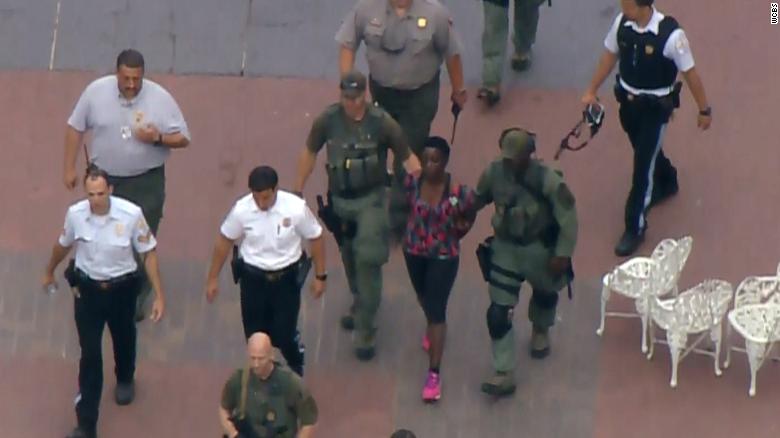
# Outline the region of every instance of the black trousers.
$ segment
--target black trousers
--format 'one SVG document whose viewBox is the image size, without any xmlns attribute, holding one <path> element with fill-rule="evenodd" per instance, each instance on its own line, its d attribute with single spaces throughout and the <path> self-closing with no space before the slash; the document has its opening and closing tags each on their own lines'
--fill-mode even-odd
<svg viewBox="0 0 780 438">
<path fill-rule="evenodd" d="M 89 280 L 80 280 L 79 287 L 80 297 L 74 297 L 74 312 L 81 350 L 81 356 L 79 366 L 79 393 L 76 404 L 76 412 L 79 425 L 86 429 L 94 429 L 97 423 L 103 383 L 102 340 L 104 325 L 108 325 L 112 340 L 115 364 L 115 374 L 118 383 L 131 383 L 134 377 L 136 354 L 136 327 L 134 319 L 136 300 L 141 285 L 140 276 L 114 284 L 106 289 L 100 283 Z"/>
<path fill-rule="evenodd" d="M 438 71 L 433 79 L 416 89 L 412 90 L 401 90 L 382 86 L 373 80 L 369 80 L 369 87 L 374 100 L 399 123 L 408 141 L 411 151 L 420 156 L 426 139 L 429 135 L 432 122 L 438 110 L 440 82 Z M 394 160 L 394 170 L 398 175 L 403 162 L 399 160 Z"/>
<path fill-rule="evenodd" d="M 123 198 L 141 207 L 144 216 L 153 234 L 157 236 L 160 222 L 162 218 L 165 199 L 165 170 L 164 166 L 151 169 L 143 174 L 130 177 L 109 176 L 109 181 L 113 187 L 113 195 Z M 152 292 L 152 288 L 145 271 L 141 270 L 143 281 L 137 302 L 136 313 L 140 320 L 146 311 L 145 304 Z M 140 255 L 135 252 L 135 257 L 139 267 L 144 265 Z"/>
<path fill-rule="evenodd" d="M 443 324 L 446 320 L 446 310 L 449 296 L 458 272 L 459 257 L 440 259 L 415 255 L 404 252 L 404 255 L 408 273 L 419 302 L 422 307 L 428 323 L 433 324 Z"/>
<path fill-rule="evenodd" d="M 297 323 L 301 303 L 300 290 L 297 280 L 297 264 L 275 279 L 269 280 L 268 276 L 258 269 L 253 267 L 247 266 L 243 271 L 240 282 L 242 319 L 245 335 L 247 339 L 254 333 L 261 331 L 269 335 L 274 346 L 280 350 L 291 369 L 300 375 L 303 375 L 303 365 L 304 359 L 303 348 L 298 338 Z"/>
<path fill-rule="evenodd" d="M 646 216 L 647 210 L 654 197 L 677 186 L 676 170 L 662 150 L 663 135 L 672 111 L 656 103 L 651 103 L 636 100 L 623 102 L 620 106 L 619 115 L 622 128 L 627 134 L 634 150 L 632 184 L 625 207 L 625 230 L 637 234 L 643 232 L 647 227 Z"/>
</svg>

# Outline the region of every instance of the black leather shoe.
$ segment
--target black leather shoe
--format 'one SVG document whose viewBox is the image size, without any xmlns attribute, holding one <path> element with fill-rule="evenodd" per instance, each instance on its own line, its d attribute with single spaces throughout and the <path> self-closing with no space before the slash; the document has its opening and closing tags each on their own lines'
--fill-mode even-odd
<svg viewBox="0 0 780 438">
<path fill-rule="evenodd" d="M 115 390 L 115 400 L 118 405 L 122 406 L 129 405 L 134 399 L 134 382 L 128 383 L 117 383 Z"/>
<path fill-rule="evenodd" d="M 678 193 L 679 189 L 677 182 L 673 182 L 675 183 L 662 187 L 658 186 L 657 190 L 653 190 L 652 197 L 648 209 L 653 207 L 665 201 L 674 196 Z"/>
<path fill-rule="evenodd" d="M 478 90 L 477 98 L 485 101 L 488 107 L 492 107 L 496 105 L 500 101 L 501 97 L 500 92 L 497 87 L 495 88 L 483 87 Z"/>
<path fill-rule="evenodd" d="M 77 427 L 64 438 L 96 438 L 96 434 L 93 432 L 91 433 L 80 427 Z"/>
<path fill-rule="evenodd" d="M 510 64 L 512 69 L 519 72 L 527 70 L 531 67 L 532 61 L 530 52 L 526 54 L 515 54 L 512 56 Z"/>
<path fill-rule="evenodd" d="M 637 234 L 629 231 L 625 231 L 614 250 L 615 254 L 620 257 L 625 257 L 634 253 L 644 241 L 644 232 L 639 233 Z"/>
<path fill-rule="evenodd" d="M 356 357 L 361 361 L 368 361 L 372 359 L 375 355 L 375 348 L 372 346 L 368 346 L 366 347 L 359 347 L 355 348 L 354 352 Z"/>
<path fill-rule="evenodd" d="M 340 322 L 341 327 L 345 330 L 350 331 L 354 330 L 354 318 L 352 314 L 348 314 L 341 317 Z"/>
</svg>

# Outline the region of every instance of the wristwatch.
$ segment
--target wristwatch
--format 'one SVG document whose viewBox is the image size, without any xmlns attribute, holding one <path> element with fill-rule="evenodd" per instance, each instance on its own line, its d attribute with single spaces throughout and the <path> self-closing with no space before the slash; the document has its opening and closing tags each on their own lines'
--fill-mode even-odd
<svg viewBox="0 0 780 438">
<path fill-rule="evenodd" d="M 320 281 L 326 281 L 328 276 L 328 273 L 326 272 L 324 273 L 319 275 L 315 275 L 315 278 Z"/>
<path fill-rule="evenodd" d="M 699 115 L 704 116 L 711 116 L 712 114 L 712 108 L 709 106 L 704 109 L 705 110 L 700 110 L 699 113 Z"/>
<path fill-rule="evenodd" d="M 154 145 L 159 146 L 163 145 L 163 134 L 161 133 L 159 133 L 157 138 L 154 144 Z"/>
</svg>

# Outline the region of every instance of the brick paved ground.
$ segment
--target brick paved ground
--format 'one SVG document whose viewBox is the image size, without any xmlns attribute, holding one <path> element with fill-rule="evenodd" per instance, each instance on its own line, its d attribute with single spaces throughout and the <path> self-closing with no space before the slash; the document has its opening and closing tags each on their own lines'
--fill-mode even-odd
<svg viewBox="0 0 780 438">
<path fill-rule="evenodd" d="M 143 322 L 140 328 L 137 403 L 123 409 L 113 405 L 110 349 L 106 339 L 106 385 L 100 427 L 101 437 L 217 437 L 215 409 L 223 379 L 243 358 L 237 295 L 225 276 L 217 304 L 205 304 L 202 282 L 213 236 L 229 204 L 242 193 L 247 170 L 262 161 L 278 168 L 284 185 L 292 180 L 295 157 L 313 116 L 334 98 L 335 51 L 331 34 L 350 1 L 314 2 L 301 0 L 217 2 L 78 0 L 72 2 L 4 0 L 0 4 L 0 120 L 2 154 L 0 233 L 0 437 L 59 437 L 71 427 L 78 354 L 70 297 L 64 290 L 51 298 L 40 293 L 37 281 L 67 204 L 81 195 L 64 191 L 60 182 L 63 124 L 79 92 L 98 72 L 109 72 L 117 50 L 131 44 L 147 53 L 150 76 L 172 90 L 187 116 L 194 138 L 191 149 L 175 153 L 168 166 L 168 201 L 160 235 L 162 268 L 169 299 L 169 314 L 158 326 Z M 608 119 L 597 141 L 579 154 L 565 155 L 561 164 L 578 199 L 581 226 L 575 302 L 562 301 L 552 357 L 543 362 L 531 362 L 524 353 L 528 324 L 518 316 L 520 354 L 519 388 L 515 398 L 498 402 L 480 396 L 477 386 L 490 369 L 484 314 L 488 301 L 471 255 L 475 244 L 489 232 L 485 215 L 464 243 L 466 251 L 449 309 L 450 332 L 443 370 L 444 398 L 438 406 L 423 406 L 418 399 L 426 362 L 418 345 L 423 323 L 397 252 L 386 269 L 377 361 L 364 365 L 351 357 L 349 336 L 336 328 L 339 315 L 347 304 L 343 274 L 336 266 L 335 245 L 327 243 L 332 275 L 324 300 L 305 299 L 301 322 L 307 347 L 307 379 L 323 410 L 318 437 L 386 437 L 396 427 L 410 427 L 422 437 L 650 437 L 665 432 L 670 435 L 777 437 L 778 364 L 769 362 L 760 373 L 757 398 L 747 399 L 747 361 L 740 355 L 721 378 L 714 378 L 707 358 L 691 357 L 681 364 L 679 389 L 668 389 L 668 354 L 663 347 L 651 363 L 638 352 L 639 322 L 609 320 L 604 340 L 595 336 L 600 275 L 617 261 L 610 252 L 620 230 L 630 152 L 615 116 L 616 108 L 605 91 Z M 775 272 L 780 238 L 776 233 L 778 154 L 775 144 L 778 92 L 768 85 L 780 67 L 780 58 L 770 50 L 779 28 L 767 25 L 767 7 L 722 0 L 715 9 L 702 0 L 668 5 L 688 30 L 716 116 L 711 132 L 696 133 L 693 102 L 687 93 L 667 137 L 668 152 L 680 170 L 681 195 L 652 212 L 645 253 L 662 237 L 691 234 L 696 242 L 680 286 L 685 288 L 708 276 L 736 282 L 748 274 Z M 586 3 L 558 0 L 550 10 L 544 8 L 534 71 L 511 80 L 513 88 L 492 114 L 471 103 L 462 116 L 451 167 L 456 176 L 470 184 L 495 152 L 495 138 L 502 127 L 521 124 L 540 134 L 540 155 L 547 159 L 579 113 L 578 92 L 586 81 L 615 5 L 611 0 Z M 466 69 L 471 85 L 479 78 L 479 3 L 448 1 L 464 33 Z M 434 132 L 448 134 L 452 120 L 444 110 L 434 124 Z M 311 201 L 325 177 L 319 167 L 306 194 Z M 731 22 L 734 31 L 712 28 L 712 22 Z M 52 45 L 57 16 L 57 44 Z"/>
</svg>

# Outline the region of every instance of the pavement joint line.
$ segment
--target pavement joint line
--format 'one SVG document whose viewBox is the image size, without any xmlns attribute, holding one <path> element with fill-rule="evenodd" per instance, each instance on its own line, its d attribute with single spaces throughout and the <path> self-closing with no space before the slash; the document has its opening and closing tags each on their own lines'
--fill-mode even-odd
<svg viewBox="0 0 780 438">
<path fill-rule="evenodd" d="M 242 60 L 241 65 L 240 76 L 245 76 L 246 65 L 247 61 L 247 54 L 248 40 L 249 28 L 251 24 L 251 16 L 252 10 L 253 0 L 248 0 L 248 4 L 246 18 L 243 35 L 242 50 Z"/>
<path fill-rule="evenodd" d="M 57 44 L 59 23 L 61 7 L 61 0 L 57 0 L 55 20 L 53 28 L 52 41 L 49 64 L 49 71 L 52 71 L 54 68 L 54 63 Z"/>
</svg>

